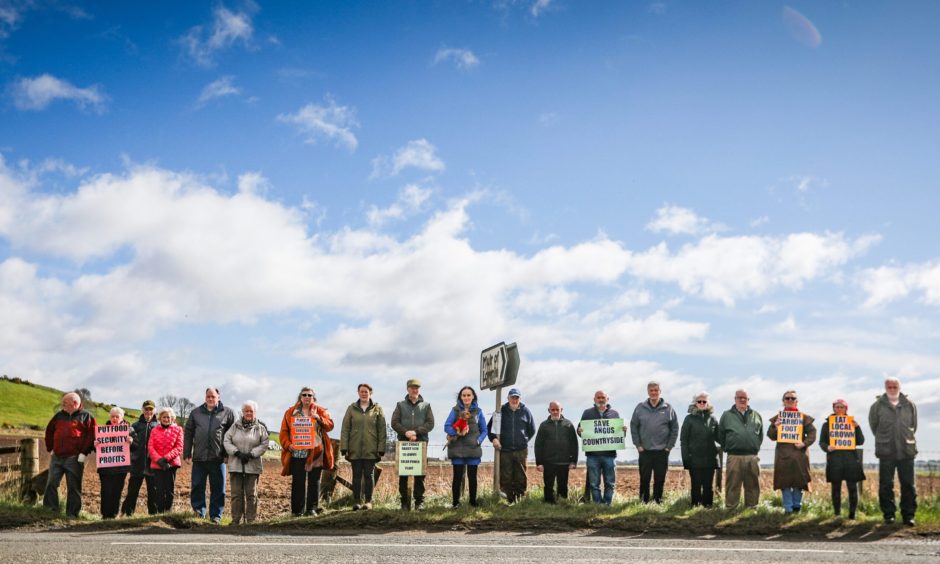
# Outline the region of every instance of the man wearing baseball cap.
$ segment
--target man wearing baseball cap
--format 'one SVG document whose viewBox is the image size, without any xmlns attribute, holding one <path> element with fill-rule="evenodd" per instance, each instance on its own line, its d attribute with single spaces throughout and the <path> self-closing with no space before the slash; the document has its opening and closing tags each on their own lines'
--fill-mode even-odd
<svg viewBox="0 0 940 564">
<path fill-rule="evenodd" d="M 145 400 L 142 405 L 142 410 L 138 421 L 133 424 L 137 439 L 131 445 L 131 470 L 127 493 L 121 509 L 123 515 L 132 516 L 135 511 L 141 485 L 146 481 L 147 502 L 148 514 L 153 515 L 157 513 L 157 502 L 156 484 L 150 462 L 148 448 L 151 429 L 160 424 L 155 415 L 155 403 L 151 400 Z"/>
<path fill-rule="evenodd" d="M 531 412 L 521 401 L 521 393 L 518 388 L 510 388 L 507 402 L 501 408 L 500 428 L 494 431 L 492 417 L 488 424 L 488 434 L 499 458 L 500 472 L 500 488 L 505 494 L 511 505 L 524 496 L 527 488 L 526 467 L 528 442 L 535 436 L 534 418 Z"/>
<path fill-rule="evenodd" d="M 404 399 L 397 403 L 391 419 L 391 426 L 398 435 L 398 441 L 419 441 L 427 443 L 429 433 L 434 427 L 434 417 L 430 404 L 424 400 L 420 393 L 421 382 L 417 379 L 409 379 L 406 384 L 407 393 Z M 399 476 L 399 490 L 401 498 L 401 509 L 407 511 L 411 510 L 411 497 L 408 487 L 408 476 Z M 424 475 L 414 477 L 414 510 L 421 510 L 424 499 Z"/>
</svg>

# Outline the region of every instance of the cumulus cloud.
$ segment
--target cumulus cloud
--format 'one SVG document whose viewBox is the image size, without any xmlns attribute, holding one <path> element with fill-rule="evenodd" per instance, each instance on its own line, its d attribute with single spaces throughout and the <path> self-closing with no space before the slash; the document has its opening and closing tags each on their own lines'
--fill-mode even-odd
<svg viewBox="0 0 940 564">
<path fill-rule="evenodd" d="M 859 275 L 859 281 L 863 289 L 868 295 L 864 304 L 865 308 L 875 308 L 906 297 L 915 292 L 922 293 L 922 301 L 929 305 L 940 305 L 940 261 L 935 260 L 923 263 L 900 266 L 884 266 L 866 269 Z"/>
<path fill-rule="evenodd" d="M 412 168 L 433 172 L 442 172 L 445 168 L 445 163 L 438 157 L 436 147 L 425 138 L 409 141 L 406 145 L 398 149 L 394 155 L 390 158 L 384 155 L 377 156 L 372 162 L 373 169 L 370 178 L 385 176 L 397 176 L 403 169 Z"/>
<path fill-rule="evenodd" d="M 684 245 L 674 254 L 664 242 L 644 252 L 634 254 L 629 261 L 629 270 L 635 276 L 642 279 L 674 282 L 686 293 L 731 305 L 738 299 L 761 295 L 773 288 L 799 289 L 807 282 L 820 278 L 865 252 L 881 238 L 877 236 L 863 236 L 849 241 L 842 233 L 794 233 L 781 238 L 748 236 L 722 237 L 714 234 L 706 236 L 696 242 Z"/>
<path fill-rule="evenodd" d="M 710 222 L 707 218 L 700 217 L 691 209 L 668 204 L 656 210 L 656 216 L 647 224 L 646 229 L 653 232 L 667 232 L 673 234 L 688 234 L 693 235 L 705 232 L 713 232 L 727 229 L 720 224 Z"/>
<path fill-rule="evenodd" d="M 310 103 L 291 114 L 280 114 L 277 119 L 282 123 L 293 125 L 301 133 L 305 135 L 305 143 L 315 144 L 319 138 L 325 138 L 332 141 L 338 146 L 343 146 L 352 152 L 358 147 L 358 141 L 352 130 L 359 127 L 354 108 L 338 105 L 331 97 L 327 97 L 325 106 Z"/>
<path fill-rule="evenodd" d="M 375 205 L 371 206 L 367 214 L 367 218 L 370 225 L 379 227 L 391 220 L 400 220 L 420 210 L 431 194 L 431 190 L 412 184 L 405 187 L 399 194 L 396 202 L 387 208 L 377 208 Z"/>
<path fill-rule="evenodd" d="M 211 100 L 227 96 L 238 95 L 241 93 L 241 89 L 234 85 L 234 76 L 224 76 L 206 85 L 203 89 L 196 103 L 197 108 L 202 107 Z"/>
<path fill-rule="evenodd" d="M 81 109 L 88 109 L 98 113 L 104 112 L 108 99 L 102 88 L 98 85 L 81 88 L 67 81 L 48 74 L 43 74 L 35 77 L 26 77 L 16 80 L 12 85 L 12 94 L 15 107 L 20 110 L 39 111 L 46 109 L 49 105 L 56 101 L 61 100 L 72 102 Z"/>
<path fill-rule="evenodd" d="M 254 31 L 252 19 L 252 14 L 256 9 L 252 3 L 247 10 L 237 11 L 232 11 L 221 5 L 214 9 L 212 21 L 209 26 L 198 25 L 192 28 L 178 40 L 185 54 L 193 63 L 203 67 L 210 67 L 214 65 L 217 53 L 236 44 L 250 46 Z"/>
<path fill-rule="evenodd" d="M 543 14 L 545 11 L 549 10 L 553 0 L 535 0 L 530 8 L 530 12 L 532 16 L 536 18 Z"/>
<path fill-rule="evenodd" d="M 480 65 L 480 60 L 471 50 L 463 48 L 450 48 L 442 47 L 436 53 L 433 60 L 433 65 L 446 62 L 452 62 L 458 69 L 469 70 Z"/>
</svg>

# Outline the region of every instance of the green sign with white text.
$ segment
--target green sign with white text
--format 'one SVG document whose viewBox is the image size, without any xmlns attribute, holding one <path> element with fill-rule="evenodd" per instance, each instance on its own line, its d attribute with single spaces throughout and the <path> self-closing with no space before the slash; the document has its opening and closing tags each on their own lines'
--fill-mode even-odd
<svg viewBox="0 0 940 564">
<path fill-rule="evenodd" d="M 583 452 L 618 450 L 626 449 L 626 441 L 624 431 L 624 419 L 595 419 L 593 420 L 581 420 L 578 425 L 581 430 L 581 446 Z"/>
</svg>

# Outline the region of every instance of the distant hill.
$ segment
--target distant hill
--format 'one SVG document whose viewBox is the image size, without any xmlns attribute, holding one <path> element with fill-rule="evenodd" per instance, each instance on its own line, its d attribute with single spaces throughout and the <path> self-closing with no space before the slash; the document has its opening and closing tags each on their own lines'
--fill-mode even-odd
<svg viewBox="0 0 940 564">
<path fill-rule="evenodd" d="M 0 380 L 0 429 L 29 429 L 43 431 L 51 418 L 61 408 L 61 399 L 64 391 L 28 382 L 20 379 L 3 376 Z M 85 408 L 92 412 L 98 422 L 107 421 L 112 404 L 91 401 Z M 124 408 L 126 413 L 126 419 L 132 422 L 140 416 L 140 410 Z"/>
</svg>

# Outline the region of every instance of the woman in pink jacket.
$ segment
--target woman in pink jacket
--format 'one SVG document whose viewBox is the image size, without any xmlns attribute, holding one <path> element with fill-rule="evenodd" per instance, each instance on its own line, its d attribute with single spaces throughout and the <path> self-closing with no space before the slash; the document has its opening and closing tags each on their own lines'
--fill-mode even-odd
<svg viewBox="0 0 940 564">
<path fill-rule="evenodd" d="M 175 490 L 175 475 L 177 470 L 181 465 L 181 457 L 183 449 L 183 430 L 175 421 L 175 411 L 169 407 L 161 407 L 158 413 L 158 420 L 160 424 L 152 429 L 149 442 L 148 449 L 152 469 L 155 473 L 156 491 L 156 509 L 158 513 L 170 511 L 173 505 Z"/>
</svg>

